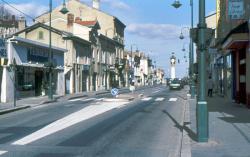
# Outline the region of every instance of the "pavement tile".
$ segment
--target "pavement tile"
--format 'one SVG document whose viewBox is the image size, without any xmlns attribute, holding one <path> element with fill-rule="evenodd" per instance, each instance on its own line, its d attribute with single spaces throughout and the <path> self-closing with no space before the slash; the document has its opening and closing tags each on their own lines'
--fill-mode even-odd
<svg viewBox="0 0 250 157">
<path fill-rule="evenodd" d="M 191 147 L 192 151 L 192 157 L 226 157 L 250 157 L 250 110 L 238 104 L 236 104 L 229 100 L 221 97 L 214 97 L 212 98 L 208 98 L 209 122 L 209 142 L 201 144 L 196 142 L 197 141 L 192 141 Z M 195 134 L 196 132 L 196 112 L 195 114 L 196 108 L 196 102 L 190 103 L 190 108 L 191 128 Z"/>
</svg>

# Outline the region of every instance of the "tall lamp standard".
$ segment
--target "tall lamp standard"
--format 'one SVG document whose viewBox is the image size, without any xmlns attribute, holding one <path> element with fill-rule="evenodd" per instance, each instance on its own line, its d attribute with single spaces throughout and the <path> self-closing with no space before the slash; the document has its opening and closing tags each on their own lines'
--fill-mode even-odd
<svg viewBox="0 0 250 157">
<path fill-rule="evenodd" d="M 197 28 L 193 28 L 193 0 L 190 0 L 191 10 L 191 15 L 192 13 L 191 20 L 191 31 L 190 36 L 192 36 L 190 40 L 197 42 L 198 52 L 199 50 L 200 56 L 198 61 L 199 69 L 199 88 L 197 106 L 197 112 L 196 116 L 197 122 L 197 126 L 198 142 L 208 142 L 208 113 L 207 108 L 206 93 L 205 88 L 206 90 L 206 55 L 205 57 L 206 49 L 206 42 L 208 38 L 208 35 L 209 31 L 207 28 L 205 18 L 205 0 L 199 0 L 199 19 L 198 30 Z M 191 48 L 191 60 L 192 66 L 193 64 L 193 43 L 192 41 Z M 192 83 L 194 86 L 194 81 L 192 78 Z M 192 67 L 192 75 L 193 73 L 193 66 Z"/>
<path fill-rule="evenodd" d="M 49 59 L 48 63 L 49 63 L 48 65 L 49 69 L 49 82 L 48 97 L 51 100 L 53 100 L 53 96 L 52 83 L 52 75 L 53 61 L 52 56 L 53 58 L 52 51 L 52 41 L 51 37 L 52 38 L 51 26 L 51 22 L 52 6 L 52 0 L 50 0 L 49 5 L 49 29 L 50 27 L 49 32 Z M 67 14 L 69 12 L 67 8 L 66 9 L 66 5 L 65 0 L 63 2 L 63 8 L 59 11 L 63 14 Z"/>
<path fill-rule="evenodd" d="M 194 45 L 193 40 L 190 36 L 190 44 L 189 61 L 189 76 L 191 80 L 190 85 L 190 90 L 191 98 L 194 99 L 195 95 L 195 91 L 194 74 L 193 66 L 194 58 L 193 60 L 194 54 Z M 194 17 L 193 12 L 194 8 L 193 4 L 193 0 L 190 0 L 191 14 L 191 28 L 192 30 L 194 26 L 194 22 L 193 17 Z M 179 0 L 175 0 L 175 2 L 171 5 L 174 6 L 177 10 L 180 6 L 181 8 L 181 2 L 180 4 Z M 182 32 L 180 38 L 180 39 L 184 39 L 184 36 Z"/>
<path fill-rule="evenodd" d="M 197 125 L 198 141 L 201 142 L 208 142 L 208 113 L 207 109 L 206 92 L 206 55 L 205 57 L 206 49 L 206 43 L 207 27 L 205 19 L 205 0 L 199 0 L 199 15 L 198 34 L 198 49 L 200 54 L 199 65 L 199 78 L 200 82 L 199 87 L 199 93 L 197 107 Z"/>
</svg>

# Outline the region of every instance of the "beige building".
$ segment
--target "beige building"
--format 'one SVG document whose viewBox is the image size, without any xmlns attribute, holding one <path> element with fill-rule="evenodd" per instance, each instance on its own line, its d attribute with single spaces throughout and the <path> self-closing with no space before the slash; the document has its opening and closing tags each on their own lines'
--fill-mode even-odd
<svg viewBox="0 0 250 157">
<path fill-rule="evenodd" d="M 59 6 L 52 11 L 52 26 L 63 31 L 69 32 L 78 37 L 87 40 L 91 43 L 91 55 L 92 55 L 90 75 L 90 90 L 98 90 L 107 89 L 118 84 L 121 86 L 124 85 L 124 77 L 119 75 L 119 68 L 113 69 L 112 65 L 115 60 L 119 63 L 121 63 L 124 55 L 124 32 L 125 26 L 120 20 L 113 16 L 103 12 L 99 10 L 99 5 L 100 5 L 98 0 L 93 0 L 93 8 L 83 3 L 78 0 L 69 0 L 66 5 L 69 12 L 66 16 L 60 13 L 61 6 Z M 46 13 L 36 18 L 37 21 L 47 24 L 49 19 L 49 15 L 50 14 Z M 71 85 L 77 82 L 73 79 L 70 79 Z M 71 87 L 71 93 L 75 92 L 74 88 Z M 75 63 L 73 62 L 68 62 L 69 66 Z M 111 45 L 109 49 L 108 47 L 103 45 Z M 70 75 L 74 75 L 72 71 Z M 109 59 L 111 61 L 108 63 Z M 111 66 L 111 70 L 109 69 Z M 109 81 L 113 79 L 113 81 Z"/>
<path fill-rule="evenodd" d="M 217 0 L 217 37 L 216 46 L 218 53 L 222 56 L 217 61 L 216 65 L 221 68 L 220 81 L 221 93 L 231 99 L 236 100 L 236 102 L 247 104 L 248 107 L 250 107 L 250 71 L 249 38 L 249 18 L 250 14 L 249 10 L 250 0 L 240 0 L 236 1 L 228 0 Z"/>
</svg>

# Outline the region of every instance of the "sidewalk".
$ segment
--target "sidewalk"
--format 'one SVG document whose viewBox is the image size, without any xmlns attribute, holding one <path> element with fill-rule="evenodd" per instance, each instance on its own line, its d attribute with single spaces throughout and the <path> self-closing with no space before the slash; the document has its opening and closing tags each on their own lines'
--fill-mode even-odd
<svg viewBox="0 0 250 157">
<path fill-rule="evenodd" d="M 216 96 L 212 98 L 208 98 L 209 123 L 209 143 L 197 143 L 196 140 L 196 101 L 192 100 L 189 100 L 190 108 L 190 115 L 191 129 L 189 132 L 189 136 L 191 140 L 191 147 L 192 157 L 250 157 L 250 110 L 245 107 L 235 103 L 229 101 L 221 97 Z"/>
</svg>

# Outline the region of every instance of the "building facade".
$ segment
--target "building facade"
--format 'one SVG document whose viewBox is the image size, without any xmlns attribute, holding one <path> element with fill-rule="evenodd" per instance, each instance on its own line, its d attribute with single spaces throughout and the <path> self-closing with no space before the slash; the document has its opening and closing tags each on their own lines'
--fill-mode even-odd
<svg viewBox="0 0 250 157">
<path fill-rule="evenodd" d="M 38 96 L 47 95 L 48 91 L 48 81 L 50 70 L 52 73 L 52 88 L 54 94 L 63 95 L 64 87 L 64 53 L 68 50 L 53 46 L 52 49 L 53 56 L 52 58 L 53 64 L 53 68 L 51 69 L 47 66 L 49 58 L 49 45 L 29 39 L 16 36 L 12 36 L 14 37 L 8 39 L 8 46 L 7 50 L 8 54 L 8 64 L 3 66 L 3 73 L 1 85 L 1 102 L 8 102 L 14 100 L 14 93 L 16 93 L 18 99 L 19 98 Z"/>
<path fill-rule="evenodd" d="M 117 64 L 122 64 L 124 57 L 124 33 L 125 25 L 117 18 L 99 10 L 100 1 L 93 0 L 93 6 L 91 7 L 83 3 L 78 0 L 71 0 L 66 3 L 69 13 L 65 16 L 58 11 L 63 7 L 59 6 L 52 11 L 52 26 L 63 31 L 69 32 L 78 37 L 88 40 L 92 46 L 91 50 L 92 56 L 90 80 L 90 91 L 94 91 L 101 90 L 114 86 L 124 86 L 124 70 L 116 66 L 113 72 L 112 65 L 111 67 L 110 74 L 106 72 L 109 63 L 105 63 L 105 61 L 108 61 L 110 56 Z M 37 18 L 36 20 L 43 23 L 48 24 L 49 14 L 45 13 Z M 89 28 L 84 31 L 83 29 L 79 29 L 79 25 Z M 95 27 L 97 26 L 92 23 L 94 22 L 98 23 L 99 27 Z M 107 48 L 106 45 L 110 45 L 114 48 Z M 105 80 L 113 78 L 113 81 L 105 81 Z M 75 90 L 71 90 L 71 94 L 75 92 Z M 105 36 L 108 40 L 104 39 Z"/>
<path fill-rule="evenodd" d="M 250 69 L 248 64 L 250 64 L 249 47 L 249 10 L 250 1 L 246 0 L 241 0 L 237 1 L 229 0 L 217 0 L 217 24 L 216 47 L 218 52 L 220 56 L 217 60 L 216 64 L 219 72 L 221 92 L 222 92 L 224 96 L 234 99 L 236 102 L 245 104 L 250 108 Z"/>
</svg>

